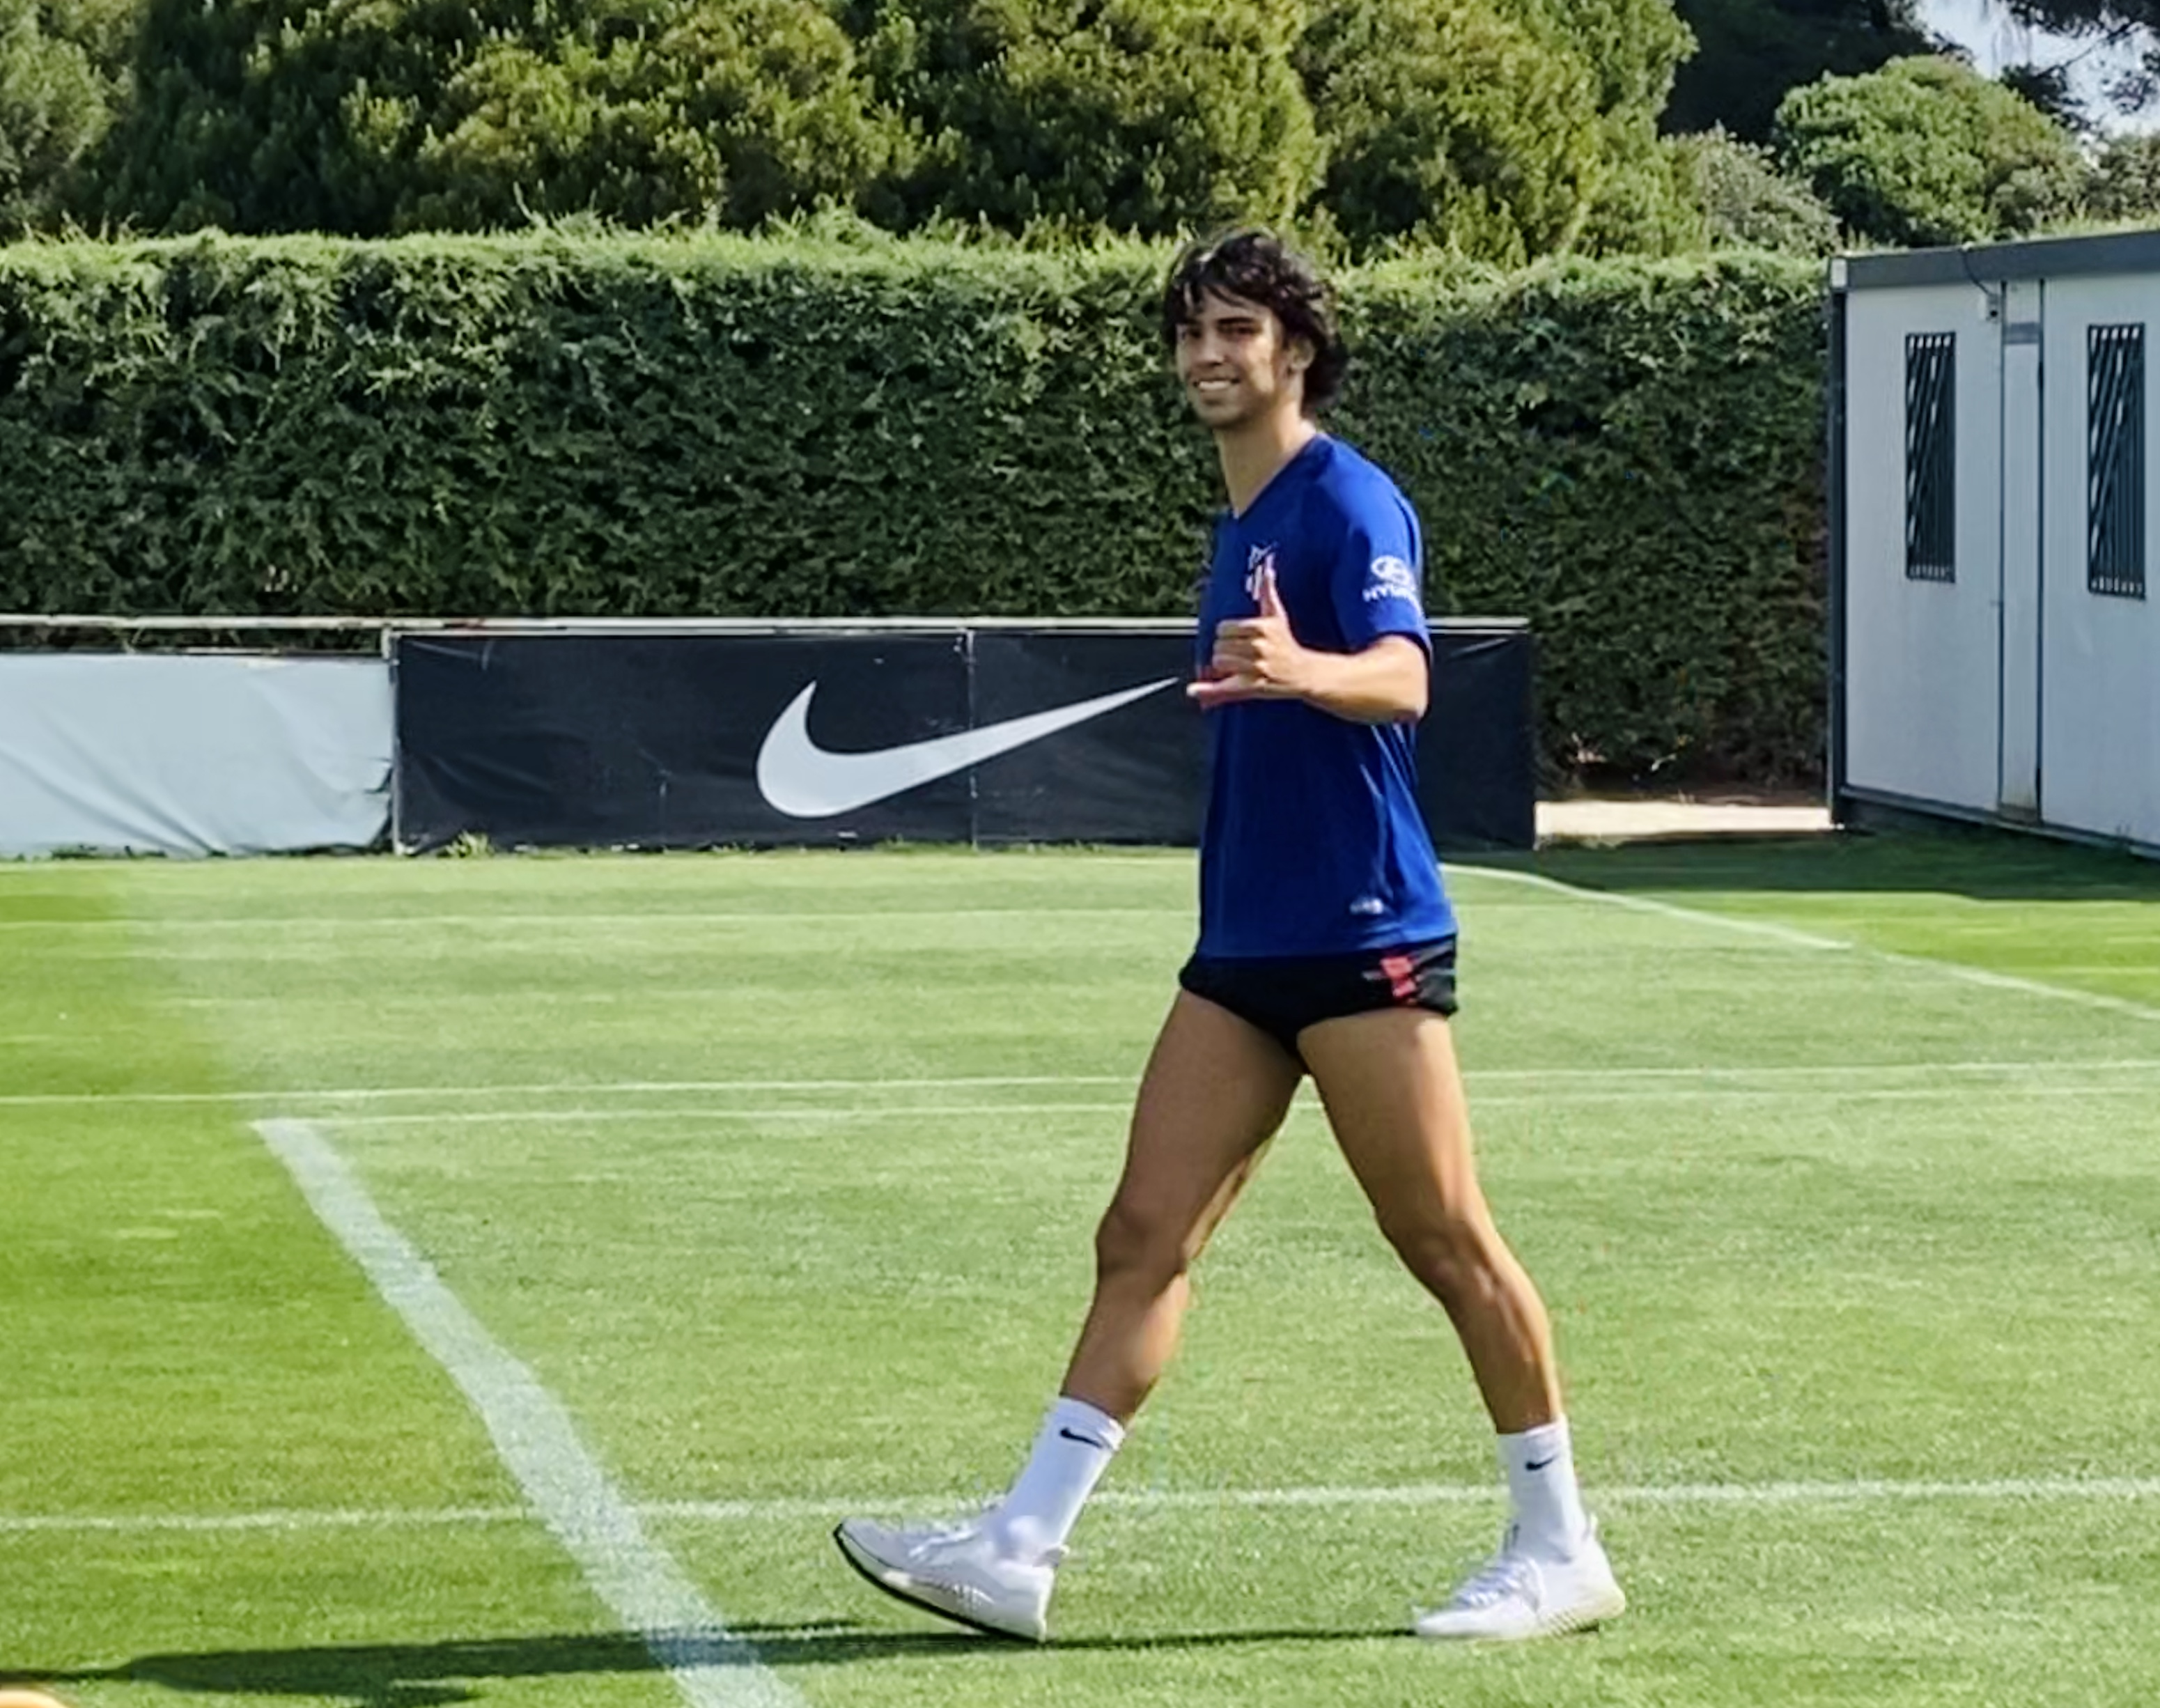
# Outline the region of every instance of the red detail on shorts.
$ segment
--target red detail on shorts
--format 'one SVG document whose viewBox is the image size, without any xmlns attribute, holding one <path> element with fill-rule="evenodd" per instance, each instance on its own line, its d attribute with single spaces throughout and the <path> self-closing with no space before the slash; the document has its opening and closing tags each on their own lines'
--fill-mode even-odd
<svg viewBox="0 0 2160 1708">
<path fill-rule="evenodd" d="M 1396 1002 L 1405 1004 L 1414 1002 L 1418 995 L 1415 963 L 1410 957 L 1400 955 L 1388 955 L 1381 958 L 1379 965 L 1392 981 L 1390 994 Z"/>
</svg>

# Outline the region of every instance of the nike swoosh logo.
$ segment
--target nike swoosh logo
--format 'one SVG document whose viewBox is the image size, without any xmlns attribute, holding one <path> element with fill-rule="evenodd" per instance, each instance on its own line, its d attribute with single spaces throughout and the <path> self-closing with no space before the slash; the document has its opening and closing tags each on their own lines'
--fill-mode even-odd
<svg viewBox="0 0 2160 1708">
<path fill-rule="evenodd" d="M 1557 1455 L 1542 1460 L 1526 1461 L 1524 1467 L 1526 1471 L 1533 1473 L 1540 1472 L 1552 1465 L 1555 1461 Z"/>
<path fill-rule="evenodd" d="M 1170 677 L 1050 710 L 902 745 L 858 753 L 838 753 L 819 747 L 807 730 L 808 711 L 818 684 L 813 679 L 782 711 L 763 740 L 756 763 L 756 782 L 766 802 L 781 813 L 800 818 L 823 818 L 858 810 L 1037 740 L 1174 685 L 1178 678 Z"/>
<path fill-rule="evenodd" d="M 1060 1428 L 1059 1434 L 1060 1437 L 1100 1451 L 1107 1452 L 1110 1451 L 1108 1444 L 1083 1435 L 1079 1434 L 1067 1428 Z"/>
</svg>

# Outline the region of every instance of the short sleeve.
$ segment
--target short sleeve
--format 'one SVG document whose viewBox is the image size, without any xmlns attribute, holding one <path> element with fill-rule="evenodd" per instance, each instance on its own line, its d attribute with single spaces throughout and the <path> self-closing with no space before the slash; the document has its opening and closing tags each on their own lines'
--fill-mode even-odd
<svg viewBox="0 0 2160 1708">
<path fill-rule="evenodd" d="M 1336 614 L 1347 650 L 1360 652 L 1384 636 L 1402 634 L 1430 650 L 1429 633 L 1422 605 L 1422 551 L 1416 519 L 1404 500 L 1390 491 L 1364 495 L 1347 516 L 1343 540 L 1331 579 Z"/>
</svg>

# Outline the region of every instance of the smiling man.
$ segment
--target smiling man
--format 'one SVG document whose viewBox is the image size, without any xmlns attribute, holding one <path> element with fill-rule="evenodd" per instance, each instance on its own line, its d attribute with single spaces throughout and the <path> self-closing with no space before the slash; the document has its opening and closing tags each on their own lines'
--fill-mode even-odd
<svg viewBox="0 0 2160 1708">
<path fill-rule="evenodd" d="M 1189 1295 L 1188 1273 L 1256 1166 L 1306 1073 L 1312 1075 L 1338 1145 L 1396 1253 L 1451 1316 L 1495 1430 L 1513 1511 L 1499 1552 L 1414 1628 L 1424 1637 L 1514 1639 L 1581 1630 L 1621 1612 L 1625 1602 L 1578 1494 L 1547 1316 L 1537 1291 L 1496 1230 L 1477 1181 L 1467 1113 L 1449 1020 L 1456 1008 L 1455 919 L 1417 803 L 1412 728 L 1426 707 L 1429 664 L 1419 524 L 1408 501 L 1383 470 L 1317 427 L 1347 366 L 1328 290 L 1307 263 L 1268 233 L 1244 230 L 1187 249 L 1173 268 L 1162 304 L 1164 333 L 1192 413 L 1213 433 L 1227 491 L 1200 613 L 1192 698 L 1211 724 L 1212 780 L 1202 843 L 1199 938 L 1139 1087 L 1123 1174 L 1096 1237 L 1096 1290 L 1057 1398 L 1017 1480 L 987 1513 L 958 1524 L 897 1529 L 850 1519 L 834 1534 L 851 1565 L 899 1598 L 987 1631 L 1041 1640 L 1057 1565 L 1080 1511 L 1171 1357 Z"/>
</svg>

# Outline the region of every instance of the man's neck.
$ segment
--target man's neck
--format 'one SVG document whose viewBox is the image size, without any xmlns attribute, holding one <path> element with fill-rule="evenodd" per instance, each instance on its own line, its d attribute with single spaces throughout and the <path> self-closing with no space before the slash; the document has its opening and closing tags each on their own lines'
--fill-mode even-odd
<svg viewBox="0 0 2160 1708">
<path fill-rule="evenodd" d="M 1231 510 L 1241 517 L 1275 475 L 1318 434 L 1316 425 L 1300 411 L 1275 412 L 1215 435 Z"/>
</svg>

